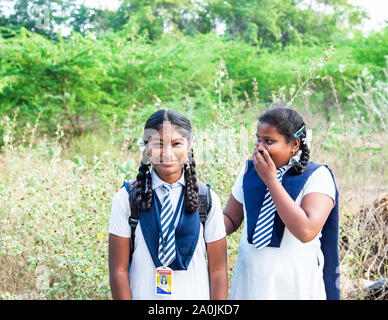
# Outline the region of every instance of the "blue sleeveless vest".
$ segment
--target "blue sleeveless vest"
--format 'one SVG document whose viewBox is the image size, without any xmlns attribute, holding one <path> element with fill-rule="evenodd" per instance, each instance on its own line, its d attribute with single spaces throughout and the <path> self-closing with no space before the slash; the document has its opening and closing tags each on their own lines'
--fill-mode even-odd
<svg viewBox="0 0 388 320">
<path fill-rule="evenodd" d="M 323 277 L 325 285 L 327 300 L 340 300 L 339 277 L 338 233 L 339 216 L 338 215 L 338 191 L 332 171 L 325 165 L 329 170 L 332 176 L 336 188 L 335 205 L 324 225 L 321 232 L 322 236 L 320 239 L 321 243 L 321 249 L 324 256 L 324 260 Z M 244 202 L 247 215 L 247 228 L 248 242 L 252 245 L 252 238 L 258 217 L 263 201 L 265 195 L 266 187 L 256 171 L 252 160 L 247 160 L 247 169 L 243 177 Z M 304 172 L 299 175 L 293 175 L 289 170 L 284 174 L 282 184 L 285 189 L 293 200 L 295 201 L 310 175 L 318 168 L 323 165 L 312 162 L 308 162 Z M 275 213 L 274 223 L 271 241 L 268 246 L 273 247 L 280 247 L 285 227 L 284 224 L 277 213 Z"/>
<path fill-rule="evenodd" d="M 186 213 L 183 201 L 184 195 L 184 187 L 182 187 L 182 192 L 177 206 L 177 210 L 181 207 L 181 215 L 175 230 L 175 238 L 176 256 L 174 261 L 168 266 L 174 270 L 187 270 L 197 245 L 200 229 L 200 218 L 198 212 L 190 213 Z M 162 265 L 158 257 L 159 237 L 159 225 L 157 219 L 157 215 L 160 215 L 161 204 L 154 190 L 153 192 L 153 198 L 154 200 L 149 210 L 144 211 L 140 211 L 140 217 L 139 221 L 142 232 L 149 251 L 154 263 L 155 267 L 160 267 Z M 179 202 L 183 203 L 181 206 Z"/>
</svg>

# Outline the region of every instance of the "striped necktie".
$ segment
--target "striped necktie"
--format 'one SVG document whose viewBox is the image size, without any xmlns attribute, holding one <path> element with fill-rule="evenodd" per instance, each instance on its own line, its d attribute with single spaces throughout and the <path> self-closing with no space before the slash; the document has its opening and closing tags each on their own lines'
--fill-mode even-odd
<svg viewBox="0 0 388 320">
<path fill-rule="evenodd" d="M 168 184 L 165 184 L 161 186 L 165 193 L 165 195 L 162 202 L 160 218 L 161 224 L 161 230 L 159 234 L 159 244 L 158 257 L 163 266 L 168 266 L 175 258 L 175 228 L 170 228 L 171 223 L 173 223 L 173 218 L 174 214 L 170 197 L 170 193 L 172 186 Z"/>
<path fill-rule="evenodd" d="M 271 241 L 274 220 L 276 209 L 276 207 L 271 198 L 268 188 L 266 188 L 266 192 L 262 206 L 256 224 L 254 233 L 252 238 L 252 242 L 258 250 L 268 245 Z M 282 179 L 283 175 L 286 170 L 286 167 L 282 167 L 277 170 L 277 177 L 280 183 L 282 183 Z"/>
</svg>

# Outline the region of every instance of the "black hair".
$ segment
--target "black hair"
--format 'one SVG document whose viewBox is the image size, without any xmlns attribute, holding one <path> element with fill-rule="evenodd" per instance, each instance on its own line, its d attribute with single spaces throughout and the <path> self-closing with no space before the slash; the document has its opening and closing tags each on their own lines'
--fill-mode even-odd
<svg viewBox="0 0 388 320">
<path fill-rule="evenodd" d="M 289 170 L 295 174 L 299 174 L 303 173 L 308 162 L 310 157 L 310 151 L 307 145 L 304 140 L 306 139 L 307 129 L 303 119 L 299 114 L 299 113 L 292 109 L 284 107 L 276 107 L 269 110 L 259 117 L 259 122 L 264 122 L 269 124 L 277 129 L 279 133 L 283 135 L 287 143 L 289 143 L 293 140 L 300 138 L 301 143 L 299 150 L 302 151 L 299 162 L 298 162 Z M 295 137 L 295 133 L 299 133 L 297 137 Z"/>
<path fill-rule="evenodd" d="M 192 128 L 189 120 L 184 115 L 177 111 L 171 110 L 161 109 L 152 114 L 145 123 L 143 139 L 145 147 L 148 143 L 147 130 L 155 130 L 159 131 L 162 127 L 164 121 L 169 121 L 172 125 L 176 125 L 178 131 L 187 139 L 189 143 L 192 141 Z M 137 204 L 140 210 L 147 210 L 151 207 L 153 199 L 152 184 L 152 179 L 150 169 L 151 164 L 148 155 L 147 148 L 144 148 L 142 161 L 137 174 L 136 199 Z M 198 210 L 198 193 L 199 189 L 196 176 L 195 165 L 193 150 L 191 149 L 188 154 L 188 162 L 184 164 L 185 192 L 184 203 L 186 212 L 192 213 Z"/>
</svg>

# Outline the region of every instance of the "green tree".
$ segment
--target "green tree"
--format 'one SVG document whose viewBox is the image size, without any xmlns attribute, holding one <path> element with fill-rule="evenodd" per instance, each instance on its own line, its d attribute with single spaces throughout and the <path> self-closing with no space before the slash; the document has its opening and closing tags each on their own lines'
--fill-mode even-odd
<svg viewBox="0 0 388 320">
<path fill-rule="evenodd" d="M 113 24 L 114 29 L 118 30 L 122 29 L 124 25 L 136 26 L 140 33 L 148 36 L 152 40 L 160 39 L 164 32 L 182 33 L 188 35 L 193 35 L 198 32 L 205 33 L 209 32 L 213 27 L 211 22 L 205 9 L 206 2 L 202 1 L 186 0 L 123 0 L 117 12 L 117 16 Z"/>
<path fill-rule="evenodd" d="M 67 25 L 73 29 L 71 30 L 81 33 L 82 35 L 86 35 L 90 32 L 93 32 L 98 35 L 102 35 L 107 32 L 111 30 L 117 15 L 116 11 L 111 11 L 107 9 L 91 8 L 73 1 L 69 9 L 69 18 L 67 21 Z"/>
<path fill-rule="evenodd" d="M 3 15 L 3 19 L 6 19 L 6 26 L 15 30 L 18 30 L 22 27 L 26 29 L 43 35 L 50 39 L 55 39 L 57 36 L 56 28 L 64 25 L 68 18 L 67 14 L 71 1 L 69 0 L 17 0 L 8 2 L 13 5 L 13 12 L 7 18 Z"/>
<path fill-rule="evenodd" d="M 22 28 L 19 35 L 6 39 L 0 38 L 0 100 L 0 113 L 11 114 L 16 107 L 20 110 L 20 117 L 23 122 L 33 122 L 40 113 L 46 128 L 53 132 L 58 122 L 62 125 L 71 136 L 80 136 L 89 120 L 98 119 L 103 119 L 105 115 L 111 116 L 114 112 L 115 105 L 103 88 L 105 83 L 110 81 L 108 72 L 110 51 L 105 49 L 107 44 L 103 41 L 97 42 L 90 38 L 73 33 L 68 40 L 60 38 L 58 42 L 50 41 L 39 35 Z"/>
<path fill-rule="evenodd" d="M 295 44 L 325 42 L 329 41 L 331 35 L 339 31 L 342 26 L 339 22 L 344 21 L 351 25 L 359 23 L 362 15 L 358 8 L 348 4 L 346 0 L 320 0 L 316 3 L 323 3 L 327 9 L 331 9 L 332 13 L 317 10 L 317 7 L 312 5 L 313 1 L 310 2 L 311 6 L 302 6 L 305 1 L 299 0 L 248 0 L 244 1 L 232 0 L 209 0 L 206 9 L 213 20 L 224 21 L 227 27 L 227 32 L 232 38 L 241 37 L 246 41 L 255 45 L 259 43 L 269 47 L 283 47 L 290 43 Z"/>
<path fill-rule="evenodd" d="M 18 0 L 8 1 L 8 5 L 12 7 L 13 12 L 7 16 L 5 10 L 0 8 L 0 25 L 5 26 L 14 30 L 18 30 L 23 27 L 30 31 L 38 33 L 50 39 L 58 39 L 57 29 L 65 29 L 69 29 L 85 35 L 89 32 L 94 31 L 98 34 L 105 32 L 110 29 L 111 25 L 115 18 L 116 14 L 111 11 L 88 7 L 78 1 L 64 0 Z"/>
</svg>

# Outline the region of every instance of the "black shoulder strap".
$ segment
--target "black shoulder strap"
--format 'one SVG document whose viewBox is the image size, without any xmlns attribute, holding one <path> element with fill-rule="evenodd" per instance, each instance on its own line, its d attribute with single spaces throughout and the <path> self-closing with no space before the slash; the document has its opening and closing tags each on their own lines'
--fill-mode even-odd
<svg viewBox="0 0 388 320">
<path fill-rule="evenodd" d="M 199 197 L 198 210 L 201 222 L 204 228 L 204 226 L 211 208 L 212 204 L 211 191 L 210 193 L 211 186 L 208 184 L 206 185 L 199 182 L 199 194 L 198 192 Z"/>
<path fill-rule="evenodd" d="M 135 231 L 140 217 L 139 209 L 136 203 L 136 188 L 137 182 L 138 181 L 134 180 L 130 182 L 124 182 L 123 186 L 125 186 L 129 196 L 129 202 L 131 213 L 128 222 L 131 229 L 130 246 L 130 252 L 129 263 L 131 263 L 132 259 L 132 254 L 134 250 Z"/>
</svg>

